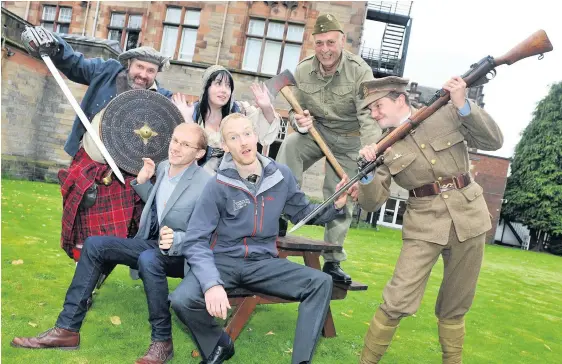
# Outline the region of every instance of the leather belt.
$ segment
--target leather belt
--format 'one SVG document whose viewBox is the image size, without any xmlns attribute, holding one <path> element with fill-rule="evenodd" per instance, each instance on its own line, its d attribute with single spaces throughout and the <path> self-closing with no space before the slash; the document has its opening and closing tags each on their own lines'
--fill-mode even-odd
<svg viewBox="0 0 562 364">
<path fill-rule="evenodd" d="M 461 189 L 469 185 L 471 182 L 470 173 L 464 173 L 452 177 L 444 178 L 440 181 L 435 181 L 437 182 L 427 184 L 409 191 L 409 197 L 423 197 L 435 195 L 438 195 L 444 192 L 455 189 Z"/>
<path fill-rule="evenodd" d="M 340 135 L 348 137 L 357 136 L 361 136 L 361 132 L 359 131 L 352 131 L 354 132 L 345 133 L 341 133 Z"/>
</svg>

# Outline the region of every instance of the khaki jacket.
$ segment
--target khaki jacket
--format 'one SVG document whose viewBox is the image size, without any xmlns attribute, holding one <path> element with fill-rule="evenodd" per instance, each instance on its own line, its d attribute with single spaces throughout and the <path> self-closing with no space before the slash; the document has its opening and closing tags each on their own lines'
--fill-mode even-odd
<svg viewBox="0 0 562 364">
<path fill-rule="evenodd" d="M 363 145 L 375 142 L 381 136 L 381 130 L 377 123 L 369 116 L 370 110 L 361 108 L 361 98 L 360 83 L 374 79 L 371 69 L 362 58 L 345 50 L 342 53 L 342 59 L 334 75 L 324 77 L 320 70 L 320 64 L 316 56 L 307 57 L 299 63 L 295 72 L 295 77 L 298 86 L 295 90 L 295 96 L 303 109 L 308 110 L 315 119 L 315 122 L 321 124 L 327 130 L 336 134 L 348 134 L 360 136 Z"/>
<path fill-rule="evenodd" d="M 474 103 L 470 101 L 471 113 L 463 117 L 459 115 L 456 108 L 450 103 L 439 110 L 403 139 L 396 143 L 384 153 L 384 164 L 377 169 L 374 179 L 369 183 L 359 185 L 359 204 L 368 211 L 377 211 L 388 198 L 392 177 L 399 186 L 409 190 L 458 174 L 469 172 L 470 164 L 467 147 L 476 148 L 483 150 L 497 150 L 503 145 L 503 136 L 498 126 L 488 114 Z M 474 181 L 463 189 L 447 191 L 439 195 L 408 199 L 403 221 L 403 239 L 417 239 L 446 246 L 452 221 L 461 242 L 486 232 L 491 228 L 490 216 L 483 195 L 483 188 Z"/>
</svg>

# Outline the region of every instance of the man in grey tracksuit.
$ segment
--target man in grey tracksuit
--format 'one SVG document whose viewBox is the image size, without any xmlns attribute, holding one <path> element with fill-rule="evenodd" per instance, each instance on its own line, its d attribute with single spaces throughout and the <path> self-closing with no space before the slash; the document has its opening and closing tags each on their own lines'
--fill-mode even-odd
<svg viewBox="0 0 562 364">
<path fill-rule="evenodd" d="M 222 327 L 214 320 L 213 316 L 225 318 L 229 306 L 226 291 L 241 287 L 271 295 L 300 301 L 299 312 L 293 350 L 292 363 L 310 363 L 331 299 L 332 278 L 321 271 L 279 258 L 276 243 L 278 232 L 278 219 L 283 212 L 295 223 L 299 221 L 315 208 L 300 189 L 289 168 L 257 153 L 257 137 L 251 121 L 241 114 L 232 114 L 222 120 L 221 133 L 225 155 L 215 177 L 208 182 L 195 208 L 182 244 L 182 250 L 191 270 L 170 297 L 172 307 L 181 321 L 185 323 L 191 332 L 200 350 L 205 363 L 221 363 L 234 355 L 234 345 Z M 310 224 L 324 224 L 343 214 L 346 198 L 344 193 L 334 204 L 325 208 Z M 336 188 L 340 188 L 347 180 L 346 176 Z"/>
</svg>

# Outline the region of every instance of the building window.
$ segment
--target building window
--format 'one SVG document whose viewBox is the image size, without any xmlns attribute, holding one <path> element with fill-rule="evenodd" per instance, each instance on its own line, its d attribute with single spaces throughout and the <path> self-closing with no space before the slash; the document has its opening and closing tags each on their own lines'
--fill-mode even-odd
<svg viewBox="0 0 562 364">
<path fill-rule="evenodd" d="M 44 5 L 42 15 L 41 22 L 41 26 L 51 31 L 65 34 L 69 33 L 69 28 L 72 18 L 72 8 L 68 7 L 61 7 L 53 5 Z"/>
<path fill-rule="evenodd" d="M 250 19 L 246 36 L 246 42 L 243 62 L 242 67 L 243 70 L 275 75 L 285 69 L 288 69 L 294 72 L 299 61 L 303 41 L 304 27 L 303 25 L 259 19 Z"/>
<path fill-rule="evenodd" d="M 142 15 L 137 15 L 125 13 L 118 13 L 114 12 L 111 16 L 110 23 L 108 27 L 108 39 L 117 41 L 125 51 L 139 46 L 140 34 L 142 25 L 143 17 Z"/>
<path fill-rule="evenodd" d="M 406 201 L 401 199 L 389 198 L 381 207 L 379 216 L 373 216 L 372 218 L 378 219 L 378 222 L 382 225 L 392 227 L 401 228 L 403 224 L 403 218 L 406 208 Z"/>
<path fill-rule="evenodd" d="M 288 132 L 288 118 L 281 118 L 279 132 L 277 137 L 277 141 L 282 142 L 285 138 Z"/>
<path fill-rule="evenodd" d="M 172 7 L 168 7 L 166 13 L 163 30 L 160 52 L 164 55 L 171 58 L 185 61 L 192 62 L 194 54 L 200 20 L 200 9 L 195 9 Z"/>
</svg>

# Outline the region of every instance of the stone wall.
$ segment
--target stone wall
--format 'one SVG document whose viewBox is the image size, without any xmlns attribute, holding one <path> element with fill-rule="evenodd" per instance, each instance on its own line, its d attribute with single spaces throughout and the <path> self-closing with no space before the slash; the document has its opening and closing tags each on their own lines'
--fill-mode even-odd
<svg viewBox="0 0 562 364">
<path fill-rule="evenodd" d="M 70 157 L 62 148 L 70 132 L 75 116 L 74 111 L 43 61 L 33 57 L 23 50 L 20 43 L 20 35 L 27 23 L 23 19 L 2 10 L 2 23 L 9 26 L 6 32 L 6 48 L 2 50 L 1 131 L 2 175 L 6 177 L 57 182 L 57 171 L 69 165 Z M 87 57 L 115 58 L 118 53 L 105 42 L 81 40 L 69 37 L 68 42 Z M 86 90 L 86 86 L 71 82 L 63 76 L 73 95 L 79 103 Z"/>
<path fill-rule="evenodd" d="M 50 1 L 39 2 L 31 1 L 27 18 L 16 21 L 20 33 L 7 37 L 17 42 L 24 24 L 40 25 L 43 6 L 50 5 L 71 6 L 73 10 L 70 28 L 71 37 L 67 37 L 75 49 L 90 57 L 100 56 L 106 59 L 113 54 L 108 45 L 101 45 L 91 37 L 106 39 L 112 12 L 124 12 L 144 15 L 140 44 L 160 49 L 167 6 L 185 6 L 202 9 L 193 62 L 173 61 L 170 69 L 157 77 L 163 86 L 173 91 L 186 94 L 191 101 L 197 99 L 201 91 L 201 75 L 205 68 L 215 63 L 218 54 L 218 63 L 230 69 L 235 81 L 235 99 L 252 101 L 253 97 L 250 90 L 251 83 L 267 80 L 270 76 L 241 70 L 244 52 L 247 25 L 251 17 L 266 18 L 303 24 L 305 28 L 301 58 L 314 54 L 312 32 L 315 21 L 320 14 L 330 12 L 340 19 L 347 37 L 346 49 L 357 53 L 360 45 L 367 2 L 362 1 L 348 2 L 343 1 L 321 2 L 279 2 L 269 5 L 264 2 L 184 2 L 178 1 L 148 2 L 136 1 L 132 2 L 104 1 L 100 3 L 96 18 L 97 1 L 91 1 L 88 9 L 87 2 L 76 1 L 63 3 Z M 42 64 L 21 52 L 16 56 L 3 59 L 2 83 L 2 101 L 17 102 L 21 90 L 28 88 L 31 109 L 27 106 L 16 106 L 2 111 L 2 126 L 8 126 L 1 138 L 7 143 L 2 149 L 3 160 L 10 158 L 36 158 L 37 162 L 54 164 L 45 175 L 51 180 L 58 168 L 67 164 L 69 160 L 62 148 L 74 116 L 73 112 Z M 316 198 L 322 198 L 322 188 L 324 173 L 324 158 L 306 172 L 303 181 L 303 189 Z M 33 147 L 15 146 L 11 138 L 24 132 L 15 128 L 16 124 L 27 125 L 26 138 L 29 144 L 36 143 L 40 135 L 58 152 L 44 152 L 46 147 Z M 5 8 L 21 18 L 25 15 L 25 6 L 18 2 L 4 2 Z M 289 108 L 282 96 L 277 96 L 274 107 L 285 117 Z M 42 174 L 18 171 L 15 165 L 3 171 L 16 175 L 38 178 Z M 68 82 L 75 96 L 80 100 L 85 87 Z M 223 35 L 221 44 L 221 32 L 225 9 L 227 10 Z M 41 129 L 37 123 L 40 118 L 46 126 Z M 46 102 L 55 103 L 57 107 L 41 105 Z M 22 80 L 26 77 L 37 78 L 34 82 Z M 40 95 L 46 92 L 50 93 L 48 97 Z M 81 38 L 83 30 L 87 38 Z M 59 117 L 58 124 L 53 120 Z"/>
<path fill-rule="evenodd" d="M 2 149 L 2 176 L 22 178 L 37 180 L 56 181 L 56 172 L 62 167 L 68 165 L 70 158 L 62 149 L 74 119 L 74 112 L 53 77 L 48 74 L 48 70 L 42 61 L 35 59 L 18 49 L 13 49 L 14 55 L 2 59 Z M 69 83 L 74 96 L 82 95 L 85 91 L 85 86 Z"/>
</svg>

